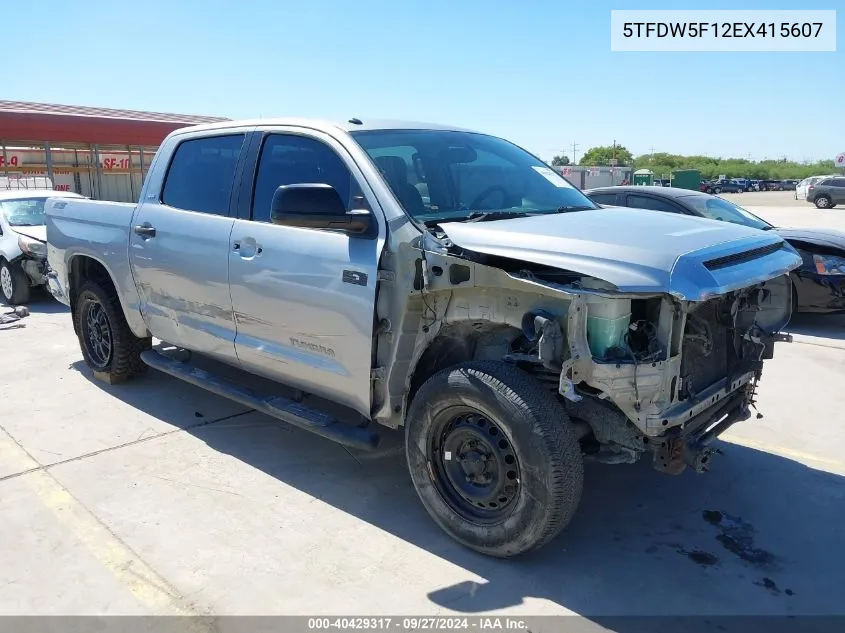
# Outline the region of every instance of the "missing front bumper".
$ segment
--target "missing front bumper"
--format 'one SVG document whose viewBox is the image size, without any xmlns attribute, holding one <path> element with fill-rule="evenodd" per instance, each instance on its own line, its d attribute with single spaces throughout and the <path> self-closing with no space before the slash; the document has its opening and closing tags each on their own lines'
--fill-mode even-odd
<svg viewBox="0 0 845 633">
<path fill-rule="evenodd" d="M 716 406 L 690 421 L 685 429 L 678 429 L 674 435 L 665 439 L 654 451 L 654 469 L 669 474 L 679 474 L 691 466 L 697 473 L 703 473 L 709 470 L 715 450 L 711 445 L 716 439 L 735 424 L 749 419 L 751 415 L 747 389 L 732 395 Z"/>
</svg>

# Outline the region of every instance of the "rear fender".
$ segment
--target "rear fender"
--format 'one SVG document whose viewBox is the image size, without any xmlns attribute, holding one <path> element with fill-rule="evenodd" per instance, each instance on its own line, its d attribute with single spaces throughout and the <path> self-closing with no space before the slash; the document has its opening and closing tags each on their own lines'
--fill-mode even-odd
<svg viewBox="0 0 845 633">
<path fill-rule="evenodd" d="M 106 277 L 105 281 L 111 284 L 127 322 L 134 335 L 143 338 L 150 335 L 140 311 L 138 297 L 134 282 L 131 276 L 121 282 L 110 268 L 102 259 L 91 253 L 77 253 L 68 259 L 64 271 L 53 271 L 59 276 L 68 292 L 71 308 L 74 309 L 79 287 L 88 279 L 98 280 L 102 275 L 94 273 L 94 270 L 101 271 Z M 92 270 L 91 266 L 97 267 Z"/>
</svg>

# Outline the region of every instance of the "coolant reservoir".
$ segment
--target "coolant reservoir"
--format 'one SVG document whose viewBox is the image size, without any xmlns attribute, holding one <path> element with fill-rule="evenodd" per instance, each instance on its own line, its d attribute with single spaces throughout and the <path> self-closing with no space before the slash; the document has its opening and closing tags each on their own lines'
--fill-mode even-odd
<svg viewBox="0 0 845 633">
<path fill-rule="evenodd" d="M 592 302 L 588 301 L 587 336 L 592 355 L 597 358 L 606 358 L 609 350 L 615 347 L 625 347 L 625 336 L 632 317 L 630 299 L 609 299 L 596 296 Z"/>
</svg>

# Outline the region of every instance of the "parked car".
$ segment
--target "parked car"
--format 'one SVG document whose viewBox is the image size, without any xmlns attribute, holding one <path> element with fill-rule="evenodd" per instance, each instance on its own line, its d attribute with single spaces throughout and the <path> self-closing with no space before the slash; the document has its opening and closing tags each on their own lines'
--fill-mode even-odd
<svg viewBox="0 0 845 633">
<path fill-rule="evenodd" d="M 780 190 L 782 187 L 780 181 L 774 180 L 761 180 L 760 183 L 760 191 L 773 191 Z"/>
<path fill-rule="evenodd" d="M 797 180 L 787 179 L 780 182 L 780 190 L 786 191 L 791 190 L 795 190 L 798 182 Z"/>
<path fill-rule="evenodd" d="M 835 177 L 835 175 L 829 175 L 825 176 L 815 176 L 806 178 L 802 180 L 796 185 L 795 194 L 795 199 L 806 200 L 807 191 L 810 185 L 814 185 L 827 178 Z"/>
<path fill-rule="evenodd" d="M 778 228 L 728 200 L 701 193 L 646 188 L 605 187 L 584 191 L 589 198 L 604 205 L 654 210 L 686 215 L 690 215 L 738 224 L 778 234 L 799 252 L 802 258 L 803 264 L 791 273 L 794 300 L 793 312 L 834 312 L 845 311 L 845 233 L 833 230 L 804 228 Z"/>
<path fill-rule="evenodd" d="M 845 176 L 837 176 L 824 179 L 816 183 L 808 185 L 805 197 L 806 201 L 811 202 L 818 208 L 823 209 L 828 208 L 832 208 L 839 204 L 845 204 Z"/>
<path fill-rule="evenodd" d="M 705 192 L 717 195 L 723 193 L 743 193 L 746 189 L 742 184 L 736 181 L 726 179 L 724 180 L 720 180 L 712 181 Z"/>
<path fill-rule="evenodd" d="M 761 181 L 759 180 L 750 180 L 750 190 L 756 191 L 760 191 L 761 190 L 760 185 Z"/>
<path fill-rule="evenodd" d="M 658 178 L 653 180 L 653 185 L 655 186 L 670 187 L 671 185 L 671 180 L 667 178 L 662 179 Z"/>
<path fill-rule="evenodd" d="M 0 296 L 7 305 L 22 305 L 29 302 L 32 287 L 44 286 L 47 254 L 46 239 L 46 228 L 44 224 L 44 207 L 46 200 L 52 196 L 61 196 L 71 198 L 83 198 L 77 194 L 68 192 L 56 192 L 49 190 L 14 189 L 0 192 Z"/>
<path fill-rule="evenodd" d="M 404 427 L 409 474 L 426 509 L 438 525 L 461 544 L 492 556 L 512 556 L 547 543 L 571 520 L 582 494 L 584 458 L 610 463 L 633 462 L 646 455 L 661 472 L 706 471 L 713 455 L 712 440 L 748 414 L 760 374 L 790 316 L 788 273 L 802 260 L 779 236 L 742 226 L 644 211 L 599 208 L 541 160 L 501 138 L 434 125 L 264 120 L 187 127 L 169 134 L 154 157 L 137 205 L 58 198 L 48 202 L 47 219 L 51 292 L 70 307 L 84 360 L 102 379 L 117 382 L 152 367 L 304 429 L 363 450 L 378 445 L 378 426 Z M 199 361 L 206 356 L 241 371 L 233 380 Z M 275 387 L 255 393 L 255 374 L 274 381 Z M 171 347 L 189 350 L 192 361 L 168 354 Z M 430 203 L 422 201 L 421 185 L 427 185 Z M 154 350 L 152 336 L 170 345 Z"/>
</svg>

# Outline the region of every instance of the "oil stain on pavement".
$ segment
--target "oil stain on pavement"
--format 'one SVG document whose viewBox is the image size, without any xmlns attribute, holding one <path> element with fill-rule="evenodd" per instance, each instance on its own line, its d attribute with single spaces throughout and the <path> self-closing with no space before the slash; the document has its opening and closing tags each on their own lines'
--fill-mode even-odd
<svg viewBox="0 0 845 633">
<path fill-rule="evenodd" d="M 703 519 L 721 531 L 716 538 L 726 549 L 746 562 L 758 566 L 767 566 L 774 563 L 775 558 L 772 553 L 754 546 L 754 537 L 755 529 L 751 524 L 738 517 L 714 510 L 704 510 Z"/>
</svg>

